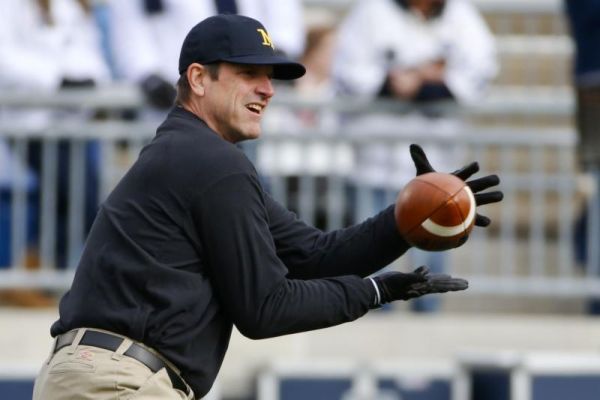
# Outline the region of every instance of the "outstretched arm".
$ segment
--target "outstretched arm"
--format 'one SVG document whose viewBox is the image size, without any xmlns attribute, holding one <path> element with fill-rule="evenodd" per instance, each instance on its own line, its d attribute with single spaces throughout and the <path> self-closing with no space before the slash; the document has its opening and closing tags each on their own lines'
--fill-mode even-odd
<svg viewBox="0 0 600 400">
<path fill-rule="evenodd" d="M 395 223 L 393 205 L 360 224 L 330 232 L 324 232 L 309 225 L 300 220 L 292 213 L 267 195 L 265 195 L 266 206 L 269 216 L 269 226 L 277 251 L 277 255 L 289 270 L 289 277 L 296 279 L 312 279 L 352 274 L 365 277 L 381 269 L 399 257 L 411 247 L 403 240 L 396 227 Z"/>
</svg>

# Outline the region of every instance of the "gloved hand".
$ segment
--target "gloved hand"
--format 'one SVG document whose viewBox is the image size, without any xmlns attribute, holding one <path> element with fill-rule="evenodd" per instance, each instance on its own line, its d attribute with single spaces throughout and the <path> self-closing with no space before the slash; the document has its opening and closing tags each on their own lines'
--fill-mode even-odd
<svg viewBox="0 0 600 400">
<path fill-rule="evenodd" d="M 468 289 L 468 282 L 460 278 L 454 278 L 445 274 L 431 274 L 426 266 L 422 266 L 410 273 L 392 272 L 388 272 L 366 279 L 371 279 L 376 286 L 377 298 L 374 305 L 375 307 L 396 300 L 407 300 L 428 294 L 435 293 L 444 293 L 450 291 L 458 291 Z"/>
<path fill-rule="evenodd" d="M 175 87 L 159 75 L 152 74 L 145 78 L 141 83 L 141 88 L 149 104 L 160 109 L 166 109 L 173 106 L 176 96 L 176 91 Z"/>
<path fill-rule="evenodd" d="M 479 206 L 491 203 L 500 202 L 503 198 L 503 193 L 500 191 L 495 191 L 484 193 L 478 193 L 493 186 L 497 186 L 500 182 L 498 175 L 489 175 L 469 181 L 466 180 L 479 171 L 479 166 L 477 162 L 473 162 L 456 171 L 451 173 L 466 182 L 473 193 L 477 206 Z M 430 164 L 423 150 L 419 145 L 410 144 L 410 154 L 417 171 L 416 176 L 431 172 L 436 172 Z M 485 227 L 491 223 L 490 219 L 476 212 L 474 225 Z"/>
</svg>

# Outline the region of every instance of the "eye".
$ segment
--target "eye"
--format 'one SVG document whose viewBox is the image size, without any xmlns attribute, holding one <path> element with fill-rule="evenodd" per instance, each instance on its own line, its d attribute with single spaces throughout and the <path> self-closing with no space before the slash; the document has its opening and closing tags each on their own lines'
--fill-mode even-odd
<svg viewBox="0 0 600 400">
<path fill-rule="evenodd" d="M 256 75 L 255 71 L 251 69 L 245 69 L 240 72 L 241 75 L 252 77 Z"/>
</svg>

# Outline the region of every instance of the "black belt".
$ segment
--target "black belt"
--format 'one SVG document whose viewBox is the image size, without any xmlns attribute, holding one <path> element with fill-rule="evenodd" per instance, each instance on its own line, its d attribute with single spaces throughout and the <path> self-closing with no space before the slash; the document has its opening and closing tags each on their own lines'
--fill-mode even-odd
<svg viewBox="0 0 600 400">
<path fill-rule="evenodd" d="M 125 352 L 124 355 L 135 359 L 143 364 L 156 374 L 160 369 L 165 368 L 171 381 L 173 388 L 189 394 L 187 386 L 181 377 L 170 367 L 165 362 L 148 350 L 134 342 Z M 124 340 L 123 338 L 109 333 L 91 330 L 87 330 L 79 343 L 81 345 L 86 345 L 100 348 L 112 351 L 116 351 Z M 71 345 L 75 338 L 77 329 L 58 336 L 57 337 L 54 353 L 67 346 Z"/>
</svg>

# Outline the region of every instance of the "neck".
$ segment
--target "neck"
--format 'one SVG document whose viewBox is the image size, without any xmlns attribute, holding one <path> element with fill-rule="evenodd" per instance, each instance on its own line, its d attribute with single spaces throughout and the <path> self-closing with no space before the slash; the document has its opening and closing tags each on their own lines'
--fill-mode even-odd
<svg viewBox="0 0 600 400">
<path fill-rule="evenodd" d="M 188 102 L 180 105 L 179 106 L 193 114 L 205 123 L 213 132 L 224 140 L 231 142 L 231 143 L 235 143 L 235 142 L 222 133 L 218 131 L 216 127 L 209 119 L 205 118 L 201 107 L 197 104 Z"/>
</svg>

